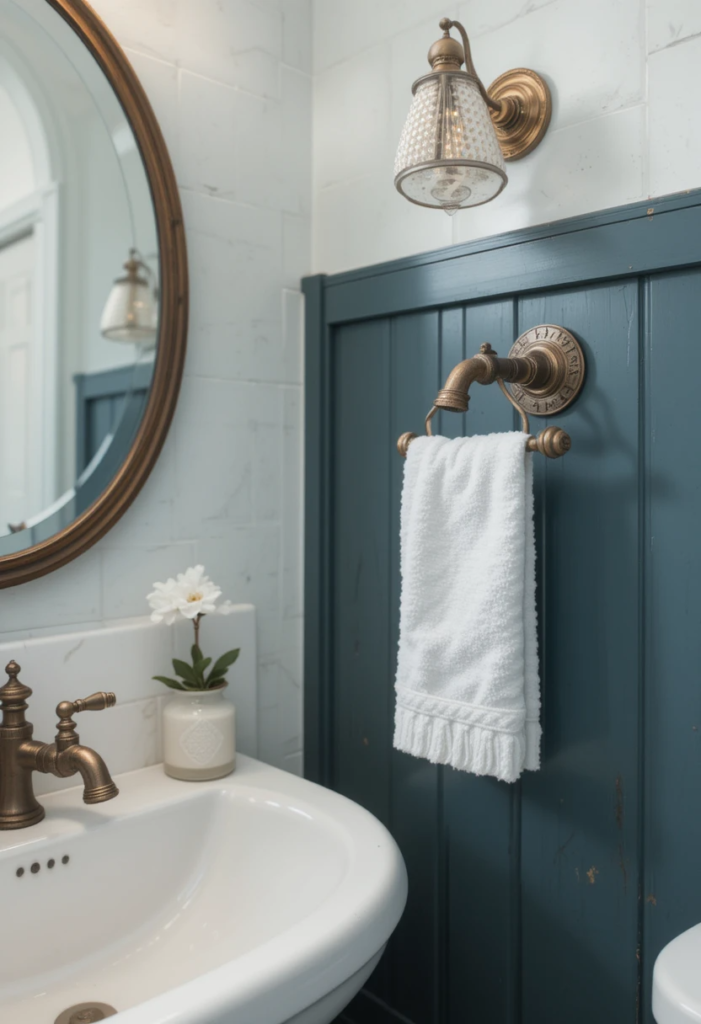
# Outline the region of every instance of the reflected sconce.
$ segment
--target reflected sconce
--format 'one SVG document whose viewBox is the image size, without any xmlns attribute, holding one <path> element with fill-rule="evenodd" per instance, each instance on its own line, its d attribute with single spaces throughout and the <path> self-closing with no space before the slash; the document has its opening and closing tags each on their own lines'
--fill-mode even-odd
<svg viewBox="0 0 701 1024">
<path fill-rule="evenodd" d="M 474 68 L 467 32 L 460 22 L 445 18 L 439 22 L 444 35 L 430 47 L 428 58 L 432 71 L 415 81 L 412 87 L 413 100 L 400 140 L 395 162 L 395 187 L 414 204 L 442 209 L 451 216 L 459 209 L 483 204 L 497 197 L 507 183 L 505 162 L 523 158 L 539 144 L 549 125 L 551 114 L 551 97 L 548 85 L 536 72 L 522 68 L 509 71 L 498 77 L 487 91 Z M 450 36 L 450 28 L 456 28 L 462 37 L 462 43 Z"/>
<path fill-rule="evenodd" d="M 136 249 L 131 249 L 127 260 L 124 265 L 124 274 L 115 280 L 104 308 L 100 325 L 101 334 L 109 340 L 147 346 L 155 344 L 157 333 L 158 301 L 153 282 L 153 273 L 140 257 Z"/>
</svg>

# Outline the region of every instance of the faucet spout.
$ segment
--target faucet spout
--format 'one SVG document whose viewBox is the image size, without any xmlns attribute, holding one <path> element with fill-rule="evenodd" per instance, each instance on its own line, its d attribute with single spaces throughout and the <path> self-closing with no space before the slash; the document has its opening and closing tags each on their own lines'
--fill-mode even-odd
<svg viewBox="0 0 701 1024">
<path fill-rule="evenodd" d="M 97 752 L 79 744 L 75 744 L 61 751 L 56 743 L 46 744 L 30 740 L 21 744 L 18 751 L 18 761 L 21 766 L 27 769 L 64 778 L 80 773 L 84 786 L 84 801 L 89 804 L 103 802 L 117 796 L 119 791 L 112 779 L 105 763 Z"/>
<path fill-rule="evenodd" d="M 69 769 L 65 774 L 73 774 L 77 771 L 81 775 L 84 787 L 83 799 L 86 804 L 93 804 L 102 802 L 112 799 L 120 792 L 112 779 L 105 763 L 99 754 L 90 748 L 77 744 L 58 754 L 57 759 L 57 767 L 62 768 L 64 764 Z"/>
</svg>

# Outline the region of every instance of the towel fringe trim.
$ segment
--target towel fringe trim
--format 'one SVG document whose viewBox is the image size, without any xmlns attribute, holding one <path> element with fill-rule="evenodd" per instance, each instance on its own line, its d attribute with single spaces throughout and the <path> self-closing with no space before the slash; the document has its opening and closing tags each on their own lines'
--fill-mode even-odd
<svg viewBox="0 0 701 1024">
<path fill-rule="evenodd" d="M 396 706 L 394 744 L 395 748 L 416 757 L 428 759 L 432 763 L 449 765 L 457 769 L 479 775 L 490 775 L 506 782 L 515 782 L 524 770 L 538 770 L 540 763 L 540 725 L 536 722 L 526 722 L 524 730 L 514 734 L 431 716 L 399 705 Z"/>
</svg>

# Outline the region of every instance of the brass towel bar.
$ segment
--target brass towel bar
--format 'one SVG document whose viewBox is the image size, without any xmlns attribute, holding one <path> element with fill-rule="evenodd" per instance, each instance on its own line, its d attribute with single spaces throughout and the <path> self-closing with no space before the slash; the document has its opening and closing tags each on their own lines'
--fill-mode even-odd
<svg viewBox="0 0 701 1024">
<path fill-rule="evenodd" d="M 569 406 L 578 395 L 584 382 L 585 364 L 583 352 L 574 336 L 563 327 L 548 324 L 535 327 L 521 335 L 513 345 L 507 358 L 499 358 L 489 344 L 482 344 L 479 354 L 458 364 L 451 372 L 425 420 L 426 434 L 432 436 L 431 420 L 439 409 L 466 413 L 469 403 L 469 388 L 473 382 L 486 385 L 496 381 L 504 394 L 520 415 L 524 432 L 529 435 L 526 441 L 526 451 L 539 452 L 550 458 L 558 458 L 571 449 L 571 439 L 564 430 L 553 425 L 547 427 L 535 437 L 530 435 L 528 415 L 548 416 Z M 398 452 L 405 458 L 409 445 L 418 435 L 407 431 L 397 440 Z M 512 385 L 511 392 L 506 388 L 505 381 Z"/>
</svg>

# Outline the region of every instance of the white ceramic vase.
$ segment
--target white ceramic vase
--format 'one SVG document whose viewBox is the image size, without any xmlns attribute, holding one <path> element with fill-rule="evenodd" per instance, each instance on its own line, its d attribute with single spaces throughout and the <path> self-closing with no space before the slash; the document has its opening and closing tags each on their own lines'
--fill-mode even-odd
<svg viewBox="0 0 701 1024">
<path fill-rule="evenodd" d="M 166 704 L 163 713 L 163 748 L 164 768 L 167 775 L 178 779 L 190 781 L 203 781 L 224 777 L 235 770 L 235 709 L 233 704 L 225 698 L 226 684 L 210 690 L 176 692 Z"/>
</svg>

